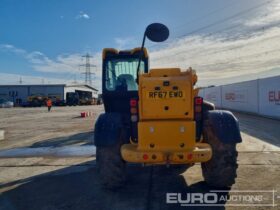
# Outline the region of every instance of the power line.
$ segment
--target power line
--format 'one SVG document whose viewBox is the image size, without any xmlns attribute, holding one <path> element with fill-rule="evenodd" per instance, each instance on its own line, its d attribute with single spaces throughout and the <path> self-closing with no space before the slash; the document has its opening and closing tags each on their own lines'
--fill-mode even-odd
<svg viewBox="0 0 280 210">
<path fill-rule="evenodd" d="M 223 52 L 235 50 L 240 48 L 244 48 L 248 46 L 249 45 L 256 44 L 254 43 L 250 43 L 252 44 L 248 44 L 245 46 L 239 46 L 233 47 L 223 50 L 208 51 L 204 53 L 200 54 L 200 56 L 203 55 L 207 55 L 211 54 L 211 55 Z M 187 49 L 185 50 L 183 50 L 176 53 L 171 56 L 177 56 L 187 52 L 189 52 L 189 50 Z M 151 60 L 155 61 L 160 60 L 167 57 L 170 57 L 170 55 L 165 55 Z M 268 40 L 280 37 L 280 35 L 275 35 L 275 36 L 264 39 L 262 41 Z M 189 58 L 189 59 L 197 56 L 195 55 L 190 57 Z"/>
<path fill-rule="evenodd" d="M 180 28 L 189 24 L 189 23 L 193 23 L 198 21 L 201 20 L 205 19 L 205 18 L 217 13 L 218 12 L 227 8 L 237 3 L 237 1 L 236 1 L 234 2 L 233 2 L 229 4 L 214 10 L 209 12 L 209 13 L 204 14 L 204 15 L 197 18 L 192 19 L 183 24 L 182 24 L 173 28 L 177 29 L 175 28 Z"/>
<path fill-rule="evenodd" d="M 212 27 L 228 21 L 237 17 L 239 17 L 245 15 L 254 10 L 259 8 L 272 2 L 274 0 L 270 0 L 270 1 L 265 2 L 257 5 L 255 6 L 242 11 L 235 14 L 226 18 L 215 22 L 204 26 L 196 29 L 190 32 L 184 34 L 180 36 L 175 37 L 174 39 L 165 43 L 165 45 L 169 43 L 174 42 L 174 41 L 182 38 L 196 33 Z M 148 48 L 152 48 L 158 46 L 157 44 L 153 45 Z M 235 27 L 237 27 L 236 25 Z"/>
<path fill-rule="evenodd" d="M 261 55 L 267 54 L 269 53 L 280 52 L 280 49 L 273 49 L 275 50 L 271 50 L 263 52 L 252 54 L 244 56 L 240 56 L 232 59 L 226 60 L 228 61 L 218 63 L 214 63 L 214 65 L 218 65 L 229 64 L 233 61 L 234 61 L 246 58 L 253 57 L 257 57 Z M 176 60 L 178 61 L 168 62 L 164 62 L 160 64 L 171 64 L 176 62 L 177 63 L 182 61 L 180 61 Z M 204 65 L 199 65 L 202 66 L 209 66 L 212 64 L 206 64 Z"/>
<path fill-rule="evenodd" d="M 69 72 L 64 74 L 66 76 L 63 77 L 63 81 L 66 83 L 70 81 L 71 80 L 72 80 L 74 74 Z"/>
<path fill-rule="evenodd" d="M 222 20 L 217 21 L 213 23 L 200 28 L 194 30 L 183 35 L 177 38 L 181 38 L 186 36 L 191 35 L 195 33 L 199 32 L 203 30 L 214 26 L 225 22 L 245 14 L 248 14 L 248 12 L 252 11 L 261 7 L 273 1 L 270 1 L 263 3 L 250 8 L 237 13 L 234 15 L 228 17 Z"/>
</svg>

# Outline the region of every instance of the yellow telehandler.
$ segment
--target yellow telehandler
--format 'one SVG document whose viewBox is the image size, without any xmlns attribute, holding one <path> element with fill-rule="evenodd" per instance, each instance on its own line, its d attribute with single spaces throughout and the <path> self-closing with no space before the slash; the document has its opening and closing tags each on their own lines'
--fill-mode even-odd
<svg viewBox="0 0 280 210">
<path fill-rule="evenodd" d="M 190 68 L 184 72 L 178 68 L 165 68 L 149 69 L 149 59 L 147 50 L 144 46 L 146 37 L 150 40 L 156 42 L 161 42 L 167 39 L 169 35 L 169 30 L 165 25 L 158 23 L 153 23 L 146 28 L 141 48 L 137 48 L 130 50 L 120 51 L 110 48 L 103 49 L 102 93 L 105 113 L 100 115 L 95 125 L 94 140 L 97 150 L 96 158 L 98 170 L 102 183 L 109 188 L 116 188 L 122 186 L 125 181 L 125 169 L 126 163 L 159 164 L 181 166 L 192 165 L 196 163 L 201 163 L 204 178 L 209 185 L 217 187 L 228 187 L 235 183 L 237 164 L 237 155 L 236 144 L 242 141 L 237 120 L 230 111 L 215 110 L 215 106 L 197 95 L 199 91 L 195 86 L 197 79 L 196 72 Z"/>
</svg>

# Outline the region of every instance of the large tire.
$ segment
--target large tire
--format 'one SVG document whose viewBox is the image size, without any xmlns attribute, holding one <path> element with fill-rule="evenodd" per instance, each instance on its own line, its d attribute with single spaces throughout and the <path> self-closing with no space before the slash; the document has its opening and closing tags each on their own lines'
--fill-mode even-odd
<svg viewBox="0 0 280 210">
<path fill-rule="evenodd" d="M 104 187 L 110 189 L 115 189 L 120 187 L 124 184 L 125 180 L 125 163 L 122 158 L 120 152 L 120 148 L 121 144 L 119 143 L 117 144 L 112 146 L 106 147 L 97 147 L 96 156 L 96 160 L 98 173 L 99 175 L 99 179 Z"/>
<path fill-rule="evenodd" d="M 193 165 L 191 164 L 173 164 L 169 166 L 170 172 L 175 175 L 179 175 L 185 173 L 183 172 L 187 172 L 185 171 Z"/>
<path fill-rule="evenodd" d="M 215 134 L 212 127 L 211 127 L 206 120 L 203 132 L 204 142 L 205 142 L 211 145 L 213 154 L 211 159 L 207 162 L 201 164 L 202 168 L 203 176 L 206 182 L 210 186 L 220 188 L 226 188 L 230 187 L 235 183 L 235 179 L 237 175 L 237 167 L 238 169 L 237 159 L 238 153 L 236 149 L 236 143 L 226 144 L 220 141 Z"/>
</svg>

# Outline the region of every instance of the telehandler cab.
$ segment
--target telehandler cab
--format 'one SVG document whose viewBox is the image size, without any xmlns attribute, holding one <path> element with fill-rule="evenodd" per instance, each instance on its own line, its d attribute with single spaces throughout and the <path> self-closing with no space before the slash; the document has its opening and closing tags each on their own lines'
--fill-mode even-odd
<svg viewBox="0 0 280 210">
<path fill-rule="evenodd" d="M 137 48 L 130 50 L 120 51 L 109 48 L 103 50 L 103 61 L 102 88 L 105 113 L 100 115 L 95 125 L 94 140 L 97 149 L 96 158 L 98 171 L 103 184 L 111 189 L 122 186 L 125 181 L 125 163 L 160 164 L 181 166 L 191 165 L 201 161 L 202 170 L 205 180 L 209 185 L 217 187 L 230 187 L 235 181 L 237 166 L 237 155 L 236 144 L 242 141 L 237 120 L 230 111 L 215 110 L 214 105 L 203 100 L 198 94 L 199 89 L 194 88 L 197 78 L 195 71 L 190 68 L 184 72 L 177 68 L 149 69 L 149 60 L 147 51 L 144 47 L 146 36 L 150 41 L 161 42 L 167 39 L 169 35 L 169 30 L 165 25 L 158 23 L 153 23 L 146 28 L 141 48 Z"/>
</svg>

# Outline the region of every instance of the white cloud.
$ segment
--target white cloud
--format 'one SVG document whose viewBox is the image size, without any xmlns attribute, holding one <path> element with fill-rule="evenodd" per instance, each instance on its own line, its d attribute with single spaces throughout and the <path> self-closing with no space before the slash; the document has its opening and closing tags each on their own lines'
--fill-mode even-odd
<svg viewBox="0 0 280 210">
<path fill-rule="evenodd" d="M 37 51 L 27 52 L 27 51 L 8 44 L 4 44 L 0 45 L 0 50 L 4 51 L 5 52 L 9 52 L 19 54 L 23 56 L 31 65 L 35 71 L 61 74 L 66 73 L 76 73 L 80 72 L 79 67 L 79 66 L 85 62 L 82 57 L 83 54 L 75 53 L 77 54 L 65 54 L 59 55 L 54 59 L 52 59 L 48 57 L 43 53 L 39 51 Z M 95 53 L 91 59 L 92 62 L 99 67 L 100 67 L 101 63 L 101 53 Z"/>
<path fill-rule="evenodd" d="M 279 61 L 280 53 L 280 28 L 274 27 L 264 31 L 251 33 L 244 37 L 240 35 L 236 38 L 230 39 L 226 36 L 216 35 L 207 36 L 201 35 L 196 35 L 183 38 L 169 44 L 166 48 L 150 52 L 151 67 L 178 67 L 185 69 L 191 66 L 196 69 L 199 77 L 199 85 L 203 86 L 208 85 L 215 85 L 245 80 L 255 79 L 259 77 L 274 75 L 279 74 L 280 60 Z M 82 58 L 82 53 L 58 55 L 56 58 L 52 59 L 38 51 L 30 52 L 17 48 L 11 45 L 1 45 L 6 50 L 23 55 L 30 63 L 34 70 L 47 73 L 55 73 L 59 75 L 68 74 L 80 74 L 84 69 L 79 69 L 79 65 L 85 62 Z M 101 85 L 101 53 L 96 53 L 91 60 L 93 64 L 97 65 L 97 69 L 92 70 L 96 73 L 93 77 L 93 84 L 100 89 Z M 120 44 L 127 43 L 121 41 Z"/>
<path fill-rule="evenodd" d="M 275 27 L 267 30 L 261 33 L 253 33 L 245 37 L 240 37 L 237 39 L 227 39 L 227 37 L 213 36 L 191 36 L 174 42 L 164 49 L 153 51 L 150 53 L 151 63 L 151 67 L 180 67 L 184 69 L 188 68 L 190 66 L 196 69 L 199 77 L 200 85 L 213 85 L 224 83 L 232 78 L 243 80 L 254 79 L 258 77 L 258 75 L 264 71 L 268 71 L 274 68 L 280 67 L 280 42 L 278 41 L 280 38 L 280 28 Z"/>
<path fill-rule="evenodd" d="M 280 4 L 279 0 L 274 0 L 268 4 L 254 15 L 249 18 L 241 18 L 236 21 L 231 23 L 234 27 L 228 25 L 230 29 L 211 34 L 204 34 L 188 36 L 172 42 L 162 49 L 155 50 L 150 53 L 151 67 L 179 67 L 185 69 L 190 66 L 196 69 L 199 77 L 199 85 L 215 85 L 254 79 L 266 76 L 280 75 L 280 26 Z"/>
<path fill-rule="evenodd" d="M 275 25 L 279 25 L 280 23 L 280 4 L 279 0 L 274 0 L 265 7 L 260 11 L 258 12 L 257 16 L 254 16 L 247 20 L 243 22 L 244 25 L 249 27 L 264 26 Z"/>
<path fill-rule="evenodd" d="M 22 83 L 23 84 L 42 84 L 43 81 L 44 83 L 45 84 L 65 84 L 66 82 L 65 80 L 61 79 L 54 78 L 48 77 L 43 77 L 31 76 L 16 74 L 0 73 L 0 83 L 1 85 L 6 84 L 19 84 L 19 81 L 21 77 Z"/>
<path fill-rule="evenodd" d="M 81 75 L 81 73 L 85 71 L 84 67 L 79 65 L 86 63 L 84 62 L 86 61 L 82 57 L 83 54 L 68 54 L 58 55 L 55 59 L 51 59 L 43 55 L 35 53 L 29 60 L 30 61 L 32 65 L 34 70 L 41 72 L 50 73 L 54 73 L 63 75 L 65 74 L 69 74 L 73 76 L 76 75 Z M 101 53 L 97 53 L 92 55 L 94 56 L 90 59 L 90 63 L 96 65 L 96 68 L 92 67 L 92 73 L 94 73 L 94 75 L 92 75 L 93 86 L 100 90 L 101 86 Z M 83 78 L 82 80 L 79 82 L 83 82 Z M 72 80 L 73 82 L 73 78 L 72 76 Z"/>
<path fill-rule="evenodd" d="M 0 50 L 3 51 L 10 52 L 18 54 L 25 54 L 26 52 L 25 50 L 18 48 L 15 47 L 15 46 L 8 44 L 1 44 L 0 46 Z"/>
<path fill-rule="evenodd" d="M 77 14 L 76 19 L 90 19 L 90 16 L 86 13 L 82 11 L 80 11 L 78 15 Z"/>
<path fill-rule="evenodd" d="M 54 83 L 60 82 L 61 83 L 66 83 L 73 82 L 75 75 L 81 75 L 81 73 L 85 71 L 80 65 L 85 63 L 85 61 L 82 57 L 83 54 L 75 53 L 77 54 L 62 54 L 53 59 L 50 58 L 43 53 L 38 51 L 28 52 L 25 50 L 21 49 L 9 44 L 0 44 L 0 50 L 4 52 L 8 52 L 18 54 L 27 60 L 35 71 L 44 73 L 48 73 L 57 74 L 59 78 L 65 76 L 65 79 L 47 78 L 44 79 Z M 94 86 L 100 89 L 101 85 L 101 62 L 102 60 L 101 53 L 95 53 L 91 59 L 91 64 L 96 65 L 96 68 L 92 68 L 92 71 L 95 75 L 92 76 Z M 6 83 L 7 80 L 12 84 L 19 81 L 18 77 L 21 77 L 29 83 L 41 83 L 42 77 L 38 77 L 18 75 L 9 74 L 1 73 L 0 83 Z M 76 81 L 83 83 L 83 79 Z"/>
<path fill-rule="evenodd" d="M 136 46 L 137 43 L 135 38 L 131 37 L 119 38 L 120 37 L 114 39 L 114 40 L 116 44 L 116 48 L 119 49 L 125 49 L 137 47 Z"/>
<path fill-rule="evenodd" d="M 280 74 L 280 26 L 275 24 L 280 22 L 280 3 L 276 0 L 261 12 L 249 19 L 240 19 L 232 24 L 239 23 L 238 27 L 226 31 L 222 31 L 218 33 L 194 35 L 178 39 L 166 45 L 162 44 L 157 46 L 165 46 L 164 48 L 151 51 L 150 55 L 151 67 L 178 67 L 185 69 L 191 66 L 197 70 L 199 81 L 198 85 L 204 86 L 207 85 L 216 85 L 246 80 L 255 79 L 259 77 L 270 76 Z M 41 52 L 38 51 L 30 52 L 17 48 L 12 45 L 0 45 L 0 50 L 14 53 L 24 56 L 36 71 L 62 74 L 77 74 L 81 73 L 82 69 L 79 70 L 79 64 L 86 62 L 81 59 L 81 53 L 59 55 L 54 58 L 50 58 Z M 122 38 L 118 37 L 115 41 L 117 48 L 121 49 L 132 48 L 138 46 L 141 40 L 136 40 L 132 37 L 126 37 Z M 93 82 L 99 89 L 101 86 L 101 54 L 100 52 L 93 55 L 92 62 L 98 66 L 94 77 Z M 86 13 L 81 12 L 79 18 L 87 18 L 82 15 Z"/>
</svg>

